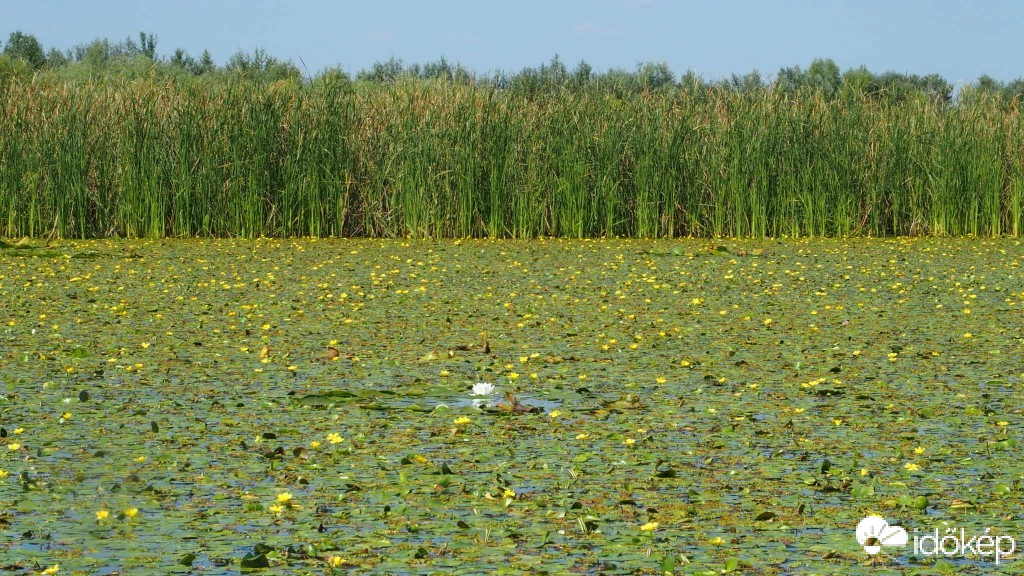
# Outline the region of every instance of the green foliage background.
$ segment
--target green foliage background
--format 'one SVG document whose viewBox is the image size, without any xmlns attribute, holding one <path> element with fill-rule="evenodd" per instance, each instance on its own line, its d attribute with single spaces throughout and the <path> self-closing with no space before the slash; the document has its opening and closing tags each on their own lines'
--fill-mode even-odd
<svg viewBox="0 0 1024 576">
<path fill-rule="evenodd" d="M 786 67 L 769 84 L 757 72 L 711 83 L 689 73 L 677 79 L 665 64 L 642 64 L 634 71 L 613 70 L 598 74 L 583 62 L 571 71 L 557 58 L 539 67 L 481 77 L 445 60 L 410 67 L 397 60 L 379 63 L 352 78 L 336 69 L 303 79 L 296 66 L 261 52 L 237 54 L 221 69 L 205 54 L 197 60 L 179 49 L 168 61 L 156 56 L 156 37 L 144 33 L 116 45 L 101 39 L 62 55 L 52 50 L 41 64 L 22 53 L 43 54 L 32 36 L 11 37 L 0 60 L 0 232 L 7 236 L 377 236 L 512 237 L 680 236 L 1017 235 L 1021 233 L 1024 147 L 1017 83 L 1003 85 L 986 78 L 954 95 L 941 76 L 875 75 L 862 68 L 841 73 L 833 61 L 817 60 L 807 70 Z"/>
</svg>

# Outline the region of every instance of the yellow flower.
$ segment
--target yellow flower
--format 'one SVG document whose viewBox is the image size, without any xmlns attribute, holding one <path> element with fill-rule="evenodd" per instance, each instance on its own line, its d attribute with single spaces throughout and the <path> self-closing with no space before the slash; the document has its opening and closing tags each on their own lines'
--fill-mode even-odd
<svg viewBox="0 0 1024 576">
<path fill-rule="evenodd" d="M 21 444 L 14 442 L 7 444 L 8 449 L 13 451 L 17 450 L 21 448 Z"/>
<path fill-rule="evenodd" d="M 131 519 L 135 518 L 139 514 L 139 510 L 136 506 L 131 508 L 128 508 L 123 511 L 123 514 L 126 518 Z"/>
<path fill-rule="evenodd" d="M 12 432 L 14 433 L 12 434 L 18 435 L 22 434 L 24 432 L 24 428 L 20 427 L 19 428 L 15 428 Z"/>
<path fill-rule="evenodd" d="M 837 426 L 841 425 L 843 422 L 843 420 L 838 418 L 834 419 L 831 421 Z"/>
<path fill-rule="evenodd" d="M 471 423 L 471 419 L 466 416 L 461 416 L 453 420 L 456 426 L 465 426 Z"/>
<path fill-rule="evenodd" d="M 514 380 L 518 378 L 519 374 L 516 372 L 511 372 L 507 374 L 507 376 L 510 380 Z"/>
<path fill-rule="evenodd" d="M 725 542 L 720 536 L 716 536 L 716 537 L 708 541 L 711 545 L 719 546 L 725 543 Z"/>
<path fill-rule="evenodd" d="M 914 449 L 914 453 L 918 455 L 920 455 L 924 453 L 925 452 L 925 448 L 923 446 L 919 446 Z"/>
<path fill-rule="evenodd" d="M 998 423 L 997 421 L 997 426 L 1001 427 L 1005 427 L 1009 425 L 1009 422 L 1007 421 L 999 421 Z"/>
<path fill-rule="evenodd" d="M 101 509 L 95 513 L 96 519 L 97 521 L 101 521 L 109 517 L 109 511 L 104 509 Z"/>
<path fill-rule="evenodd" d="M 550 412 L 549 415 L 552 418 L 556 418 L 561 415 L 561 411 L 556 409 Z"/>
<path fill-rule="evenodd" d="M 284 511 L 284 507 L 274 504 L 276 505 L 272 505 L 268 506 L 268 510 L 273 513 L 276 514 L 280 514 Z"/>
<path fill-rule="evenodd" d="M 60 569 L 59 563 L 40 571 L 42 572 L 38 573 L 42 576 L 50 576 L 54 575 L 58 573 Z"/>
<path fill-rule="evenodd" d="M 343 442 L 344 439 L 337 433 L 331 433 L 327 435 L 327 440 L 332 444 L 337 444 Z"/>
<path fill-rule="evenodd" d="M 440 372 L 440 376 L 444 377 L 448 377 L 450 374 L 451 373 L 447 370 L 441 370 Z"/>
<path fill-rule="evenodd" d="M 968 339 L 973 337 L 973 334 L 969 332 L 963 334 L 963 338 Z"/>
<path fill-rule="evenodd" d="M 505 488 L 503 492 L 502 496 L 506 498 L 513 498 L 516 496 L 516 492 L 514 490 L 507 488 Z"/>
<path fill-rule="evenodd" d="M 920 470 L 920 466 L 916 464 L 911 462 L 907 462 L 904 466 L 905 469 L 911 472 L 914 472 Z"/>
<path fill-rule="evenodd" d="M 655 530 L 661 525 L 657 522 L 647 522 L 640 527 L 640 530 L 643 531 L 650 532 Z"/>
<path fill-rule="evenodd" d="M 667 381 L 667 379 L 661 376 L 660 376 L 656 378 L 656 382 L 659 384 L 665 384 Z"/>
<path fill-rule="evenodd" d="M 632 438 L 626 438 L 623 443 L 625 446 L 630 447 L 634 445 L 636 441 Z"/>
<path fill-rule="evenodd" d="M 282 504 L 286 504 L 292 500 L 293 496 L 290 492 L 283 492 L 276 495 L 276 502 Z"/>
<path fill-rule="evenodd" d="M 321 442 L 315 440 L 310 442 L 310 447 L 314 449 L 318 448 L 321 444 Z"/>
<path fill-rule="evenodd" d="M 338 556 L 333 556 L 328 559 L 328 563 L 330 567 L 335 568 L 341 567 L 349 562 L 345 558 Z"/>
<path fill-rule="evenodd" d="M 5 470 L 0 469 L 0 479 L 5 478 L 9 475 L 9 472 Z"/>
<path fill-rule="evenodd" d="M 61 415 L 61 419 L 66 420 L 67 420 L 71 419 L 72 415 L 70 412 L 63 412 Z"/>
<path fill-rule="evenodd" d="M 586 433 L 581 433 L 576 436 L 577 441 L 578 440 L 584 440 L 589 439 L 590 435 Z"/>
</svg>

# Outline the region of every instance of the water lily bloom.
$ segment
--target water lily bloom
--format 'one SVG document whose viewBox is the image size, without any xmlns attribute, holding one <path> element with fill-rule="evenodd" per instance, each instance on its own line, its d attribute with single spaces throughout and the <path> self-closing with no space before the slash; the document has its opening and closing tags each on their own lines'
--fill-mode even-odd
<svg viewBox="0 0 1024 576">
<path fill-rule="evenodd" d="M 136 506 L 131 508 L 128 508 L 123 511 L 124 516 L 129 519 L 135 518 L 139 514 L 139 510 Z"/>
<path fill-rule="evenodd" d="M 493 384 L 486 382 L 478 382 L 473 385 L 471 395 L 474 396 L 487 396 L 491 395 L 495 393 L 495 388 Z"/>
<path fill-rule="evenodd" d="M 279 503 L 287 503 L 292 500 L 293 497 L 291 493 L 287 492 L 283 492 L 276 495 L 276 501 Z"/>
<path fill-rule="evenodd" d="M 466 416 L 461 416 L 453 420 L 456 426 L 465 426 L 471 423 L 471 419 Z"/>
<path fill-rule="evenodd" d="M 493 395 L 496 391 L 495 386 L 488 382 L 478 382 L 473 385 L 470 395 L 476 397 L 485 397 Z M 471 402 L 475 408 L 482 408 L 489 405 L 489 400 L 482 398 L 476 398 Z"/>
<path fill-rule="evenodd" d="M 640 527 L 640 530 L 650 532 L 655 530 L 661 525 L 657 522 L 647 522 Z"/>
<path fill-rule="evenodd" d="M 96 519 L 97 521 L 101 521 L 109 517 L 109 511 L 104 509 L 100 510 L 95 513 Z"/>
</svg>

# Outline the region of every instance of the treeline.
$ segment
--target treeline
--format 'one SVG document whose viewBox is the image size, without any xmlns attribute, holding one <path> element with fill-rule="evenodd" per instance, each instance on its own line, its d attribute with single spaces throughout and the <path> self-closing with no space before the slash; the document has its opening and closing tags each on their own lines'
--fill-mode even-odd
<svg viewBox="0 0 1024 576">
<path fill-rule="evenodd" d="M 185 77 L 216 79 L 242 78 L 275 82 L 285 80 L 307 85 L 325 80 L 331 82 L 394 83 L 404 79 L 432 80 L 459 85 L 490 87 L 527 94 L 565 90 L 599 90 L 619 95 L 673 89 L 716 89 L 748 94 L 766 91 L 793 93 L 799 90 L 820 92 L 826 99 L 837 98 L 844 89 L 881 100 L 902 101 L 914 94 L 923 94 L 934 103 L 954 103 L 954 86 L 938 74 L 919 75 L 895 72 L 874 73 L 862 67 L 842 71 L 831 59 L 816 59 L 806 68 L 795 66 L 782 68 L 769 78 L 756 71 L 718 79 L 705 79 L 690 71 L 678 76 L 667 64 L 651 62 L 639 64 L 632 70 L 617 68 L 599 72 L 583 60 L 570 69 L 557 55 L 547 63 L 514 71 L 494 71 L 479 73 L 443 57 L 433 62 L 408 64 L 394 58 L 376 63 L 352 75 L 338 67 L 313 72 L 301 70 L 292 60 L 276 58 L 260 48 L 250 52 L 238 51 L 222 64 L 216 63 L 208 50 L 196 56 L 180 48 L 164 56 L 157 53 L 158 37 L 145 31 L 117 42 L 101 38 L 64 51 L 54 48 L 47 49 L 32 35 L 18 31 L 11 33 L 0 56 L 0 79 L 41 75 L 53 80 L 66 81 L 107 78 L 144 78 L 164 80 Z M 969 95 L 995 95 L 1008 103 L 1024 96 L 1024 77 L 1005 83 L 983 74 L 970 86 Z"/>
</svg>

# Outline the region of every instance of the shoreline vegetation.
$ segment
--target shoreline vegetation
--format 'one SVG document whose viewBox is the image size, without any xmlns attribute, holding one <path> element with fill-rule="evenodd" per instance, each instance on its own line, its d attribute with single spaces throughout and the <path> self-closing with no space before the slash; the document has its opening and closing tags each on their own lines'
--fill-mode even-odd
<svg viewBox="0 0 1024 576">
<path fill-rule="evenodd" d="M 1024 129 L 1015 82 L 1005 86 L 984 79 L 956 94 L 942 78 L 870 73 L 862 68 L 841 73 L 832 61 L 816 60 L 809 69 L 783 69 L 771 83 L 754 74 L 711 83 L 689 73 L 678 79 L 664 64 L 596 74 L 584 62 L 570 72 L 559 60 L 514 74 L 479 77 L 447 61 L 405 68 L 398 60 L 379 64 L 352 77 L 335 69 L 304 79 L 292 65 L 261 53 L 236 55 L 224 69 L 178 51 L 167 61 L 155 56 L 155 37 L 142 34 L 138 43 L 106 44 L 106 61 L 84 49 L 52 67 L 53 51 L 37 66 L 4 50 L 0 71 L 0 236 L 127 237 L 315 236 L 378 237 L 757 237 L 939 235 L 1016 236 L 1024 232 Z"/>
</svg>

